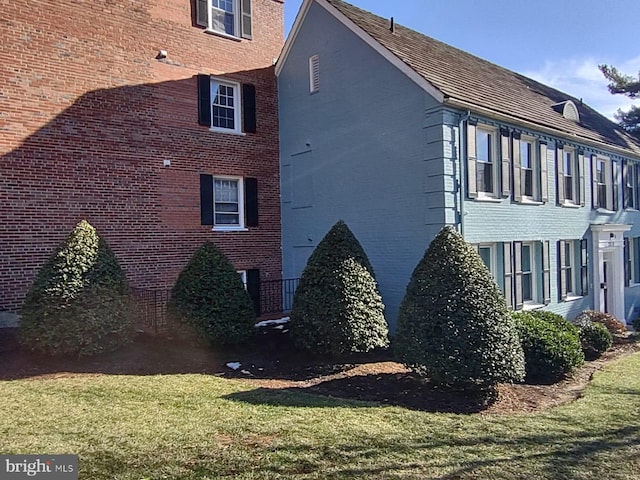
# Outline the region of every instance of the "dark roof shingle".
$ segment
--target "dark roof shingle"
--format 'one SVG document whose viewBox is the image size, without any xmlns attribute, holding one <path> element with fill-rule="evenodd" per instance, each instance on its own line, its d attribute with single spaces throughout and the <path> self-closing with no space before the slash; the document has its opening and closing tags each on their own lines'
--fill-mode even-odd
<svg viewBox="0 0 640 480">
<path fill-rule="evenodd" d="M 462 101 L 473 106 L 489 110 L 514 119 L 553 129 L 565 137 L 577 137 L 628 150 L 635 155 L 640 155 L 640 144 L 636 142 L 616 124 L 579 100 L 562 92 L 405 27 L 395 24 L 394 32 L 390 32 L 390 21 L 340 0 L 326 0 L 334 7 L 375 40 L 444 94 L 446 103 L 450 99 Z M 552 107 L 556 104 L 571 99 L 579 110 L 580 124 L 565 118 Z"/>
</svg>

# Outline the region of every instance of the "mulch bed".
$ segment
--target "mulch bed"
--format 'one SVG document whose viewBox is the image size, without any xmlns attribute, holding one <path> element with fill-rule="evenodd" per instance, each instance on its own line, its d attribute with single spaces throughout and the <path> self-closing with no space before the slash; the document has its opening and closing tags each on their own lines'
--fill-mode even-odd
<svg viewBox="0 0 640 480">
<path fill-rule="evenodd" d="M 243 379 L 260 389 L 275 390 L 289 389 L 339 398 L 367 401 L 424 411 L 441 412 L 508 414 L 535 412 L 566 403 L 579 398 L 594 373 L 615 358 L 640 350 L 640 343 L 630 337 L 617 339 L 615 346 L 598 360 L 587 362 L 567 379 L 552 385 L 505 384 L 498 386 L 498 399 L 488 406 L 465 394 L 439 390 L 394 361 L 388 351 L 346 357 L 330 362 L 311 357 L 291 347 L 285 327 L 260 329 L 253 346 L 248 348 L 233 350 L 213 350 L 193 340 L 178 337 L 138 335 L 134 343 L 118 351 L 89 358 L 52 358 L 26 351 L 20 347 L 12 329 L 0 329 L 0 380 L 79 374 L 110 374 L 143 375 L 195 373 Z M 239 368 L 233 369 L 226 365 L 231 362 L 239 362 Z"/>
</svg>

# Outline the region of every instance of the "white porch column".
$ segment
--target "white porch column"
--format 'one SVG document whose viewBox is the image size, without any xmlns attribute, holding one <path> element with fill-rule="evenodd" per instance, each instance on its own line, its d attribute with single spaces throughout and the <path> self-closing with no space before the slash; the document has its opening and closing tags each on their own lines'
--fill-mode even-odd
<svg viewBox="0 0 640 480">
<path fill-rule="evenodd" d="M 626 325 L 625 313 L 624 290 L 624 232 L 629 231 L 632 226 L 621 224 L 592 224 L 591 228 L 592 234 L 592 256 L 593 260 L 591 269 L 593 274 L 594 306 L 596 310 L 609 312 Z M 607 271 L 606 282 L 604 273 L 605 263 Z"/>
</svg>

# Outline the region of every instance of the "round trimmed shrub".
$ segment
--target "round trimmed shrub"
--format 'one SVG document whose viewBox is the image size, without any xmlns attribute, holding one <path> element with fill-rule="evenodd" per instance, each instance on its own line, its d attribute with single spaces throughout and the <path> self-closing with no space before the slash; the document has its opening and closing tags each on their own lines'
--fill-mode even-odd
<svg viewBox="0 0 640 480">
<path fill-rule="evenodd" d="M 541 310 L 533 310 L 526 313 L 538 319 L 550 323 L 563 330 L 575 335 L 579 335 L 579 328 L 575 325 L 566 319 L 561 315 L 552 312 Z"/>
<path fill-rule="evenodd" d="M 247 292 L 236 269 L 218 247 L 211 243 L 206 243 L 197 250 L 179 275 L 175 285 L 172 290 L 169 306 L 170 312 L 183 322 L 189 325 L 203 338 L 213 345 L 224 345 L 237 344 L 247 341 L 254 333 L 256 316 L 251 298 Z"/>
<path fill-rule="evenodd" d="M 623 334 L 627 332 L 626 326 L 612 315 L 611 314 L 594 310 L 585 310 L 578 315 L 574 320 L 574 323 L 579 326 L 586 324 L 590 322 L 595 322 L 603 324 L 612 335 L 616 335 Z"/>
<path fill-rule="evenodd" d="M 579 328 L 579 336 L 584 354 L 587 360 L 594 360 L 598 358 L 613 345 L 613 336 L 602 323 L 590 322 Z"/>
<path fill-rule="evenodd" d="M 355 352 L 365 352 L 388 346 L 388 328 L 384 315 L 384 308 L 371 265 L 361 245 L 344 222 L 340 221 L 335 224 L 318 245 L 310 257 L 304 270 L 294 296 L 290 320 L 290 335 L 297 346 L 318 355 L 331 356 Z"/>
<path fill-rule="evenodd" d="M 414 271 L 401 304 L 395 341 L 395 349 L 401 361 L 419 374 L 429 378 L 434 383 L 451 388 L 467 390 L 491 389 L 499 382 L 521 381 L 524 376 L 523 353 L 514 323 L 509 314 L 504 298 L 478 254 L 452 227 L 445 227 L 434 239 Z"/>
<path fill-rule="evenodd" d="M 564 377 L 575 368 L 584 363 L 584 356 L 577 329 L 573 331 L 548 321 L 537 318 L 528 312 L 517 312 L 512 315 L 516 323 L 525 358 L 527 380 L 535 382 L 554 382 Z"/>
<path fill-rule="evenodd" d="M 132 299 L 126 278 L 114 254 L 107 244 L 87 221 L 81 220 L 51 259 L 46 262 L 40 270 L 26 296 L 21 312 L 19 339 L 26 348 L 51 355 L 70 355 L 85 356 L 113 350 L 131 341 L 133 337 L 134 312 Z"/>
</svg>

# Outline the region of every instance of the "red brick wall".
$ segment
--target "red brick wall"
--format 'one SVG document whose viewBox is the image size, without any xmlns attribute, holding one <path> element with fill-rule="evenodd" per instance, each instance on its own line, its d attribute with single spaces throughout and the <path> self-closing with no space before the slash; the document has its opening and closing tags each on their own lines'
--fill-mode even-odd
<svg viewBox="0 0 640 480">
<path fill-rule="evenodd" d="M 195 0 L 44 0 L 37 2 L 2 2 L 0 69 L 0 310 L 17 311 L 38 269 L 81 218 L 88 219 L 107 240 L 124 266 L 133 287 L 170 287 L 196 247 L 208 240 L 217 243 L 229 256 L 238 269 L 260 268 L 262 279 L 281 277 L 278 159 L 278 131 L 276 83 L 272 65 L 283 44 L 283 5 L 281 0 L 253 0 L 253 40 L 237 41 L 205 33 L 193 24 Z M 211 132 L 197 123 L 197 91 L 195 75 L 201 73 L 220 75 L 256 85 L 257 133 L 242 136 Z M 210 227 L 200 225 L 199 177 L 200 173 L 245 176 L 258 178 L 260 225 L 241 232 L 212 232 Z M 159 49 L 167 50 L 167 60 L 155 60 Z M 163 166 L 163 160 L 171 160 L 171 167 Z"/>
</svg>

